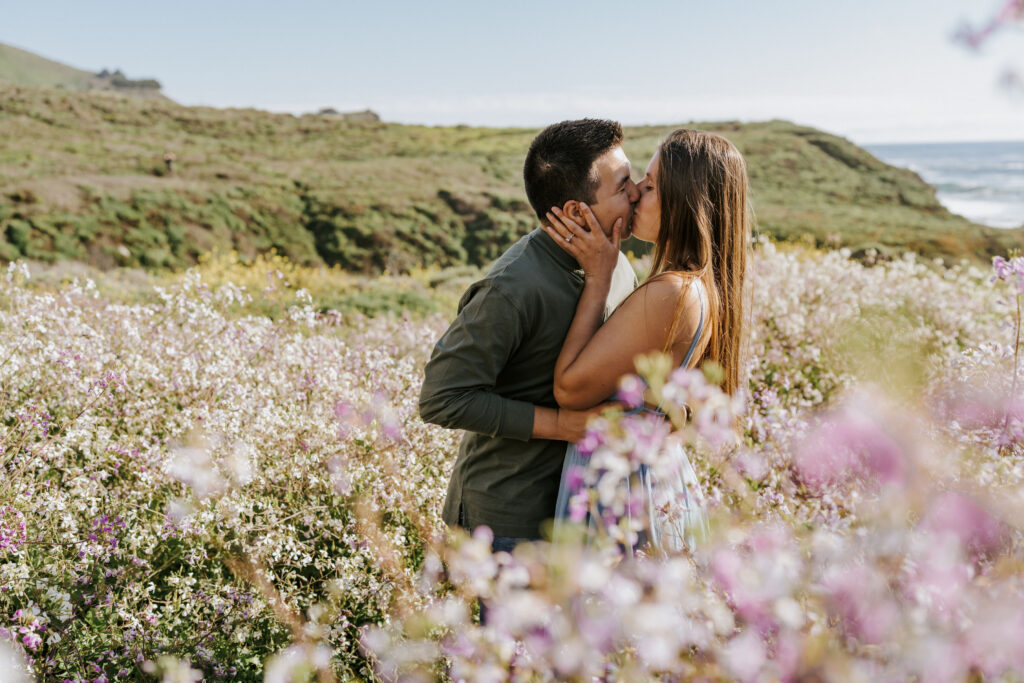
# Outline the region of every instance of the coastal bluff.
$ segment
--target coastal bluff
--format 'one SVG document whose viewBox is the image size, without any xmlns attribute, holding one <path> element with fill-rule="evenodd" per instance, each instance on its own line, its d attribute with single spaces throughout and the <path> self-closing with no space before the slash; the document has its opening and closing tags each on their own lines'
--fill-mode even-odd
<svg viewBox="0 0 1024 683">
<path fill-rule="evenodd" d="M 201 254 L 218 249 L 253 255 L 274 250 L 299 263 L 336 265 L 355 272 L 404 271 L 417 266 L 485 265 L 536 223 L 522 188 L 521 161 L 536 130 L 402 125 L 383 122 L 371 111 L 361 116 L 276 114 L 258 110 L 186 107 L 162 98 L 133 98 L 0 83 L 0 259 L 79 260 L 97 267 L 181 268 L 195 263 Z M 850 142 L 819 130 L 777 120 L 762 122 L 692 122 L 681 125 L 714 131 L 730 138 L 747 158 L 758 231 L 779 240 L 895 256 L 907 249 L 928 257 L 985 261 L 1024 243 L 1024 231 L 987 228 L 950 213 L 937 201 L 934 190 L 913 172 L 889 166 Z M 643 169 L 660 139 L 678 125 L 627 127 L 625 148 L 636 169 Z"/>
<path fill-rule="evenodd" d="M 103 69 L 94 73 L 71 66 L 4 43 L 0 43 L 0 82 L 12 85 L 36 87 L 46 87 L 77 92 L 101 92 L 132 97 L 155 98 L 165 99 L 160 82 L 152 78 L 135 79 L 129 78 L 119 69 Z"/>
</svg>

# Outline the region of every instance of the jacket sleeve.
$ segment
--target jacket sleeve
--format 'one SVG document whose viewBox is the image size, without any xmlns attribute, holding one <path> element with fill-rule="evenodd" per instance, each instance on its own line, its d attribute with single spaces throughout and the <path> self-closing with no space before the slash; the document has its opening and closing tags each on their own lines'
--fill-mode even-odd
<svg viewBox="0 0 1024 683">
<path fill-rule="evenodd" d="M 469 292 L 455 320 L 436 345 L 424 371 L 424 379 L 419 400 L 419 412 L 423 421 L 451 429 L 460 429 L 485 435 L 527 441 L 532 435 L 534 406 L 530 403 L 507 398 L 496 393 L 495 388 L 498 378 L 524 336 L 525 320 L 513 302 L 498 289 L 485 285 Z"/>
</svg>

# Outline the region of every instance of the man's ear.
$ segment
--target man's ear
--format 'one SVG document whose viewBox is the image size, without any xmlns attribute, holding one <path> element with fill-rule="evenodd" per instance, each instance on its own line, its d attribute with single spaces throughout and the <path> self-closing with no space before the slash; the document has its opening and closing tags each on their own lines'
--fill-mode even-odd
<svg viewBox="0 0 1024 683">
<path fill-rule="evenodd" d="M 586 223 L 578 201 L 574 200 L 569 200 L 563 205 L 562 210 L 565 215 L 579 225 L 586 227 Z"/>
</svg>

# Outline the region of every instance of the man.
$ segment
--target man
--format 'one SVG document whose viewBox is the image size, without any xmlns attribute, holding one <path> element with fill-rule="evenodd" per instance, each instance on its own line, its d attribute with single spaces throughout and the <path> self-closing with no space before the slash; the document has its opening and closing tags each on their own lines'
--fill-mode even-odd
<svg viewBox="0 0 1024 683">
<path fill-rule="evenodd" d="M 542 522 L 553 517 L 566 443 L 581 439 L 589 412 L 558 409 L 553 393 L 554 366 L 584 284 L 584 275 L 575 259 L 563 250 L 539 227 L 508 248 L 483 279 L 472 285 L 461 298 L 457 317 L 435 347 L 425 371 L 419 406 L 423 420 L 448 428 L 465 430 L 443 508 L 444 522 L 470 529 L 487 524 L 495 535 L 492 549 L 510 551 L 518 541 L 539 539 Z M 630 164 L 621 147 L 622 131 L 618 122 L 585 119 L 554 124 L 540 133 L 531 144 L 524 167 L 526 194 L 540 221 L 546 222 L 545 213 L 557 205 L 580 225 L 585 225 L 579 202 L 587 203 L 605 230 L 610 231 L 618 218 L 623 219 L 622 237 L 629 236 L 633 206 L 640 194 L 630 177 Z M 626 258 L 620 254 L 605 312 L 605 318 L 636 286 L 636 278 Z"/>
</svg>

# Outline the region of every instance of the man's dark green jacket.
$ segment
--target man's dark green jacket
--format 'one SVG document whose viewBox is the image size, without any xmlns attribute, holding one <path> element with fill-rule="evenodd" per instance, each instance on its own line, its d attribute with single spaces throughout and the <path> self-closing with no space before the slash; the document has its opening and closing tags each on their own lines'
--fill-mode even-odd
<svg viewBox="0 0 1024 683">
<path fill-rule="evenodd" d="M 419 404 L 422 420 L 448 428 L 465 430 L 444 504 L 444 522 L 470 529 L 487 524 L 498 537 L 538 538 L 542 523 L 553 516 L 566 442 L 531 438 L 534 406 L 557 408 L 553 393 L 553 370 L 585 280 L 576 261 L 539 228 L 526 235 L 502 255 L 483 279 L 471 285 L 460 301 L 457 317 L 437 344 L 427 364 Z M 636 277 L 626 258 L 620 255 L 606 307 L 606 317 L 636 287 Z"/>
</svg>

